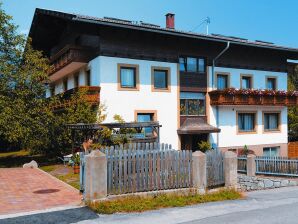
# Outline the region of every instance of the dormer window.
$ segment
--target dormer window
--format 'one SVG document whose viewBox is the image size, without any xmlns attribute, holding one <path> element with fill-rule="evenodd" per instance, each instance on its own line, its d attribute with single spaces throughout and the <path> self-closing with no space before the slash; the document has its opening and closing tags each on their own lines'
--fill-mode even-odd
<svg viewBox="0 0 298 224">
<path fill-rule="evenodd" d="M 205 65 L 205 58 L 189 57 L 180 57 L 179 60 L 180 67 L 180 71 L 185 72 L 201 73 L 205 73 L 206 70 Z"/>
</svg>

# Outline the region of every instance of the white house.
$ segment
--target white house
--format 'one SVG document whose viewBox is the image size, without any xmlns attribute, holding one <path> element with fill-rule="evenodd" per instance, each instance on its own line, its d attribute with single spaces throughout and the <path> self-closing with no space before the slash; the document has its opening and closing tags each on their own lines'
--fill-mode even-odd
<svg viewBox="0 0 298 224">
<path fill-rule="evenodd" d="M 106 17 L 97 18 L 48 10 L 36 9 L 29 36 L 35 49 L 41 50 L 50 58 L 53 68 L 50 73 L 51 87 L 47 93 L 47 97 L 83 86 L 96 87 L 99 92 L 92 101 L 103 103 L 107 108 L 107 122 L 113 122 L 113 115 L 119 114 L 127 121 L 158 121 L 162 126 L 159 141 L 172 144 L 175 149 L 198 149 L 198 142 L 209 141 L 213 146 L 225 150 L 243 149 L 245 145 L 259 155 L 287 155 L 287 106 L 297 105 L 297 95 L 287 92 L 287 59 L 298 59 L 298 49 L 279 46 L 263 41 L 251 41 L 241 38 L 218 35 L 207 35 L 176 30 L 174 26 L 174 14 L 166 14 L 166 28 L 153 24 Z"/>
</svg>

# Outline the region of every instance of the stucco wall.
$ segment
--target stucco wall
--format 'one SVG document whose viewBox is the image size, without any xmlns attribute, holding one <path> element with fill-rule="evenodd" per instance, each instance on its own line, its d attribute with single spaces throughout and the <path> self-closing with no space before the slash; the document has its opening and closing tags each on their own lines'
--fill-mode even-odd
<svg viewBox="0 0 298 224">
<path fill-rule="evenodd" d="M 261 145 L 272 146 L 281 145 L 281 155 L 285 155 L 287 152 L 285 145 L 288 141 L 287 136 L 287 107 L 273 106 L 219 106 L 219 115 L 218 126 L 221 130 L 219 137 L 218 147 L 223 148 L 236 148 L 240 146 L 249 145 L 254 148 L 257 154 L 262 154 L 262 149 Z M 249 74 L 253 76 L 254 89 L 265 89 L 266 76 L 273 76 L 277 77 L 277 85 L 278 89 L 285 90 L 287 89 L 287 77 L 286 73 L 271 72 L 265 71 L 246 70 L 242 69 L 222 68 L 216 67 L 214 72 L 226 72 L 230 73 L 230 81 L 231 87 L 240 88 L 240 74 Z M 254 134 L 238 134 L 236 124 L 237 115 L 236 117 L 237 110 L 238 112 L 245 111 L 257 111 L 257 132 Z M 276 111 L 281 112 L 281 131 L 276 133 L 263 133 L 263 111 L 267 112 L 270 111 Z M 216 117 L 216 106 L 209 106 L 210 124 L 214 126 L 217 126 Z M 210 134 L 210 141 L 213 143 L 217 143 L 217 134 Z M 209 66 L 209 77 L 210 89 L 212 84 L 211 75 L 211 69 Z"/>
<path fill-rule="evenodd" d="M 157 110 L 157 119 L 162 126 L 160 136 L 160 142 L 172 144 L 173 148 L 178 148 L 178 140 L 177 129 L 178 125 L 177 110 L 178 105 L 177 98 L 177 64 L 153 61 L 138 60 L 123 58 L 99 56 L 90 62 L 89 66 L 91 70 L 91 76 L 92 84 L 96 83 L 101 86 L 100 97 L 101 103 L 104 103 L 107 108 L 107 117 L 106 122 L 112 122 L 115 114 L 121 115 L 125 121 L 135 121 L 135 110 Z M 139 80 L 140 84 L 139 91 L 119 91 L 117 88 L 117 63 L 128 64 L 135 64 L 139 65 Z M 151 92 L 151 66 L 170 67 L 171 71 L 171 92 Z"/>
<path fill-rule="evenodd" d="M 287 73 L 281 72 L 262 71 L 258 70 L 239 69 L 229 68 L 219 67 L 215 67 L 214 71 L 217 73 L 223 72 L 230 73 L 230 87 L 234 87 L 235 88 L 240 89 L 240 76 L 241 74 L 252 75 L 253 77 L 253 88 L 256 89 L 265 89 L 266 87 L 266 76 L 273 76 L 277 78 L 277 88 L 280 90 L 287 90 Z M 208 66 L 209 74 L 209 84 L 211 88 L 212 86 L 212 67 Z"/>
</svg>

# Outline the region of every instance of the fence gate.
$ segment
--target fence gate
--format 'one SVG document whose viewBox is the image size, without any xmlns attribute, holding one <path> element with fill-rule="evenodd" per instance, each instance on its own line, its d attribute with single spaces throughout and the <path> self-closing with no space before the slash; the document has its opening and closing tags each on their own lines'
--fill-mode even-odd
<svg viewBox="0 0 298 224">
<path fill-rule="evenodd" d="M 80 152 L 80 191 L 83 192 L 84 192 L 85 186 L 85 154 L 82 152 Z"/>
<path fill-rule="evenodd" d="M 213 187 L 222 185 L 225 183 L 224 178 L 224 174 L 223 157 L 223 153 L 219 150 L 210 150 L 206 152 L 207 172 L 207 186 L 209 187 Z"/>
<path fill-rule="evenodd" d="M 121 147 L 116 148 L 102 149 L 101 151 L 106 154 L 108 165 L 107 169 L 108 175 L 108 194 L 112 195 L 115 194 L 122 194 L 138 192 L 184 188 L 188 188 L 192 186 L 192 152 L 185 150 L 181 151 L 169 149 L 166 144 L 164 148 L 163 145 L 155 148 L 144 150 L 139 150 L 140 146 L 135 149 L 130 148 L 124 149 Z"/>
</svg>

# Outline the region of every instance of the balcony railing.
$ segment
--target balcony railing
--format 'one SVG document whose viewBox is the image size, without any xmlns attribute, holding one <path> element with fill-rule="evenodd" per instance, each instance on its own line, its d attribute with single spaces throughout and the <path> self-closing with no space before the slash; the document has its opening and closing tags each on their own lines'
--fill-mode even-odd
<svg viewBox="0 0 298 224">
<path fill-rule="evenodd" d="M 51 104 L 51 108 L 55 110 L 62 109 L 72 105 L 75 104 L 75 100 L 72 100 L 72 95 L 81 91 L 84 93 L 83 98 L 85 101 L 92 105 L 97 105 L 99 104 L 100 96 L 99 91 L 100 93 L 100 87 L 96 86 L 82 86 L 80 87 L 74 88 L 66 91 L 63 93 L 56 95 L 57 99 L 56 102 L 55 102 Z"/>
<path fill-rule="evenodd" d="M 210 100 L 211 105 L 262 105 L 289 106 L 293 106 L 298 105 L 298 92 L 296 91 L 286 92 L 288 91 L 283 91 L 261 90 L 244 90 L 227 89 L 223 90 L 216 90 L 209 92 Z"/>
<path fill-rule="evenodd" d="M 79 62 L 86 63 L 90 61 L 94 55 L 94 51 L 93 49 L 88 47 L 78 46 L 67 45 L 57 53 L 50 58 L 50 64 L 52 65 L 50 71 L 50 75 L 58 71 L 72 62 Z"/>
</svg>

